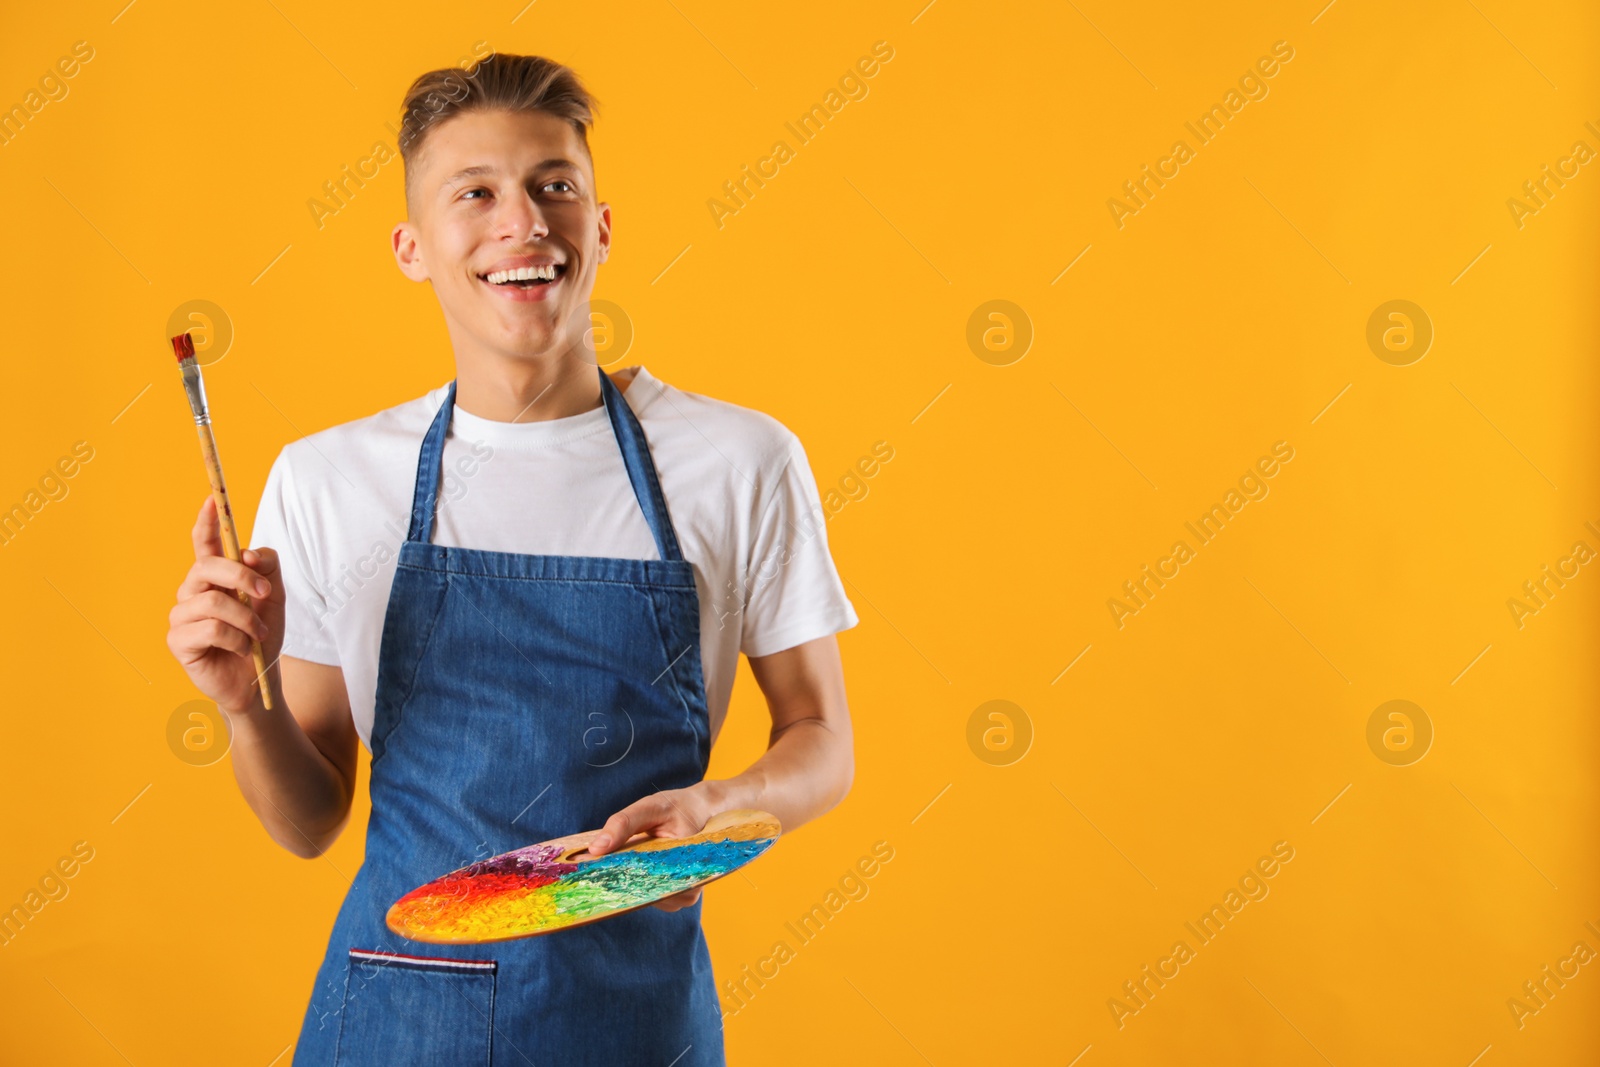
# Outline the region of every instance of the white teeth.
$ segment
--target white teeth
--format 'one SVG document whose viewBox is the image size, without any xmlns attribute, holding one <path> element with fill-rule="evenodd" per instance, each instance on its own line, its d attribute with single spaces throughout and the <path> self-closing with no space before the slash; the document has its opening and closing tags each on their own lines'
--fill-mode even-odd
<svg viewBox="0 0 1600 1067">
<path fill-rule="evenodd" d="M 539 280 L 552 281 L 556 278 L 557 270 L 556 265 L 548 265 L 518 268 L 511 270 L 491 272 L 485 276 L 487 281 L 497 285 L 515 281 Z"/>
</svg>

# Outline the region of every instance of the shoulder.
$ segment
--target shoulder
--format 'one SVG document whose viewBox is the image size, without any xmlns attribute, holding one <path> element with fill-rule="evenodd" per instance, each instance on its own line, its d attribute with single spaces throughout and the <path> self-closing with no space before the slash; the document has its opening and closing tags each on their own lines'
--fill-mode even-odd
<svg viewBox="0 0 1600 1067">
<path fill-rule="evenodd" d="M 688 455 L 709 456 L 723 466 L 752 476 L 776 474 L 803 452 L 798 437 L 779 420 L 759 410 L 677 388 L 659 380 L 640 365 L 624 394 L 650 441 L 652 449 L 680 459 Z"/>
<path fill-rule="evenodd" d="M 284 445 L 275 465 L 303 491 L 314 493 L 318 485 L 346 491 L 373 486 L 373 481 L 381 481 L 384 470 L 415 464 L 416 447 L 437 413 L 448 387 L 448 382 L 421 396 L 370 415 L 322 429 Z"/>
</svg>

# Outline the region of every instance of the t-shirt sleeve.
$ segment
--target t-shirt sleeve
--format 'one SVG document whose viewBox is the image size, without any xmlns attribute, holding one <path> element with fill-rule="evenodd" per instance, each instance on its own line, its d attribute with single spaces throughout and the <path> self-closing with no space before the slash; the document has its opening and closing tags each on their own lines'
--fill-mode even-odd
<svg viewBox="0 0 1600 1067">
<path fill-rule="evenodd" d="M 769 655 L 855 626 L 859 622 L 830 554 L 826 534 L 826 518 L 810 466 L 801 443 L 791 433 L 787 459 L 757 521 L 749 564 L 745 576 L 746 601 L 742 621 L 741 650 L 749 658 Z"/>
<path fill-rule="evenodd" d="M 293 482 L 292 464 L 286 450 L 280 452 L 269 473 L 255 518 L 250 545 L 254 549 L 269 547 L 278 553 L 286 600 L 285 636 L 281 654 L 326 665 L 339 666 L 338 650 L 332 636 L 322 622 L 328 612 L 326 600 L 317 590 L 310 540 L 300 512 Z"/>
</svg>

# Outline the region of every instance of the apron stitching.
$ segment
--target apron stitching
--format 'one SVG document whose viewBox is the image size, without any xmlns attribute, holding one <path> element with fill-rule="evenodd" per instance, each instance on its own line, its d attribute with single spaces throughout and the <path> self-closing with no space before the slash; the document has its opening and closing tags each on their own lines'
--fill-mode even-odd
<svg viewBox="0 0 1600 1067">
<path fill-rule="evenodd" d="M 341 998 L 339 1032 L 335 1042 L 333 1063 L 337 1064 L 340 1056 L 345 1021 L 347 1016 L 346 1008 L 348 1003 L 350 969 L 347 957 L 345 972 L 345 982 Z"/>
<path fill-rule="evenodd" d="M 457 382 L 453 379 L 423 438 L 412 505 L 408 541 L 419 541 L 431 545 L 434 526 L 437 518 L 437 495 L 442 465 L 443 442 L 448 437 L 449 421 L 444 412 L 447 407 L 453 408 Z M 431 442 L 438 436 L 438 462 L 433 462 Z M 423 472 L 431 467 L 431 477 L 423 478 Z"/>
<path fill-rule="evenodd" d="M 365 949 L 352 946 L 347 949 L 347 956 L 383 966 L 411 967 L 415 969 L 454 969 L 472 971 L 497 971 L 498 963 L 494 960 L 473 960 L 450 957 L 425 957 L 379 949 Z"/>
<path fill-rule="evenodd" d="M 382 745 L 382 753 L 374 753 L 369 764 L 369 772 L 388 750 L 388 740 L 399 727 L 403 717 L 405 705 L 409 703 L 429 645 L 434 635 L 449 592 L 449 581 L 446 577 L 444 591 L 437 597 L 435 609 L 429 620 L 426 635 L 403 690 L 404 696 L 399 699 L 393 714 L 393 724 L 382 734 L 381 743 L 376 732 L 377 721 L 375 715 L 373 741 Z M 388 636 L 387 621 L 384 635 Z M 382 654 L 380 645 L 380 663 Z"/>
<path fill-rule="evenodd" d="M 494 1063 L 494 1040 L 498 1030 L 494 1023 L 494 1012 L 498 990 L 498 981 L 491 986 L 489 1002 L 489 1065 Z M 526 1062 L 527 1056 L 514 1041 L 510 1041 L 512 1046 Z"/>
<path fill-rule="evenodd" d="M 702 779 L 708 761 L 699 759 L 709 725 L 708 720 L 704 731 L 678 677 L 671 670 L 672 666 L 693 647 L 697 660 L 700 652 L 698 634 L 694 635 L 694 640 L 674 658 L 664 636 L 667 629 L 655 595 L 647 595 L 655 622 L 658 644 L 664 658 L 670 660 L 667 670 L 663 672 L 670 678 L 673 693 L 683 711 L 696 743 L 696 764 L 702 768 L 700 774 Z M 652 687 L 661 679 L 659 674 L 656 680 L 651 682 Z"/>
<path fill-rule="evenodd" d="M 498 986 L 498 974 L 490 984 L 489 995 L 489 1013 L 484 1018 L 488 1031 L 489 1059 L 485 1067 L 493 1063 L 493 1046 L 494 1036 L 500 1032 L 494 1021 L 494 1009 Z M 456 991 L 469 1006 L 483 1016 L 484 1012 L 456 985 Z M 513 1041 L 508 1036 L 506 1039 L 526 1063 L 533 1064 L 525 1052 Z M 452 980 L 459 979 L 460 975 L 446 975 Z"/>
<path fill-rule="evenodd" d="M 644 467 L 642 474 L 647 484 L 653 505 L 658 506 L 661 512 L 661 516 L 666 524 L 662 531 L 662 539 L 669 551 L 661 556 L 661 561 L 674 562 L 682 559 L 681 547 L 677 540 L 675 530 L 671 524 L 670 514 L 656 475 L 652 467 Z M 639 431 L 644 447 L 648 451 L 648 440 L 644 437 L 642 427 Z"/>
<path fill-rule="evenodd" d="M 648 439 L 626 399 L 605 373 L 601 370 L 602 393 L 625 468 L 662 561 L 680 561 L 683 557 L 674 526 L 656 475 Z"/>
<path fill-rule="evenodd" d="M 692 581 L 684 583 L 659 581 L 653 582 L 625 579 L 613 579 L 586 577 L 507 575 L 478 570 L 468 570 L 458 567 L 433 566 L 425 564 L 414 564 L 414 569 L 447 575 L 454 574 L 495 578 L 510 581 L 562 583 L 567 584 L 614 584 L 638 587 L 674 590 L 697 589 Z M 644 560 L 625 560 L 628 562 L 657 563 L 674 561 Z M 550 556 L 545 558 L 569 559 L 574 558 L 603 558 L 599 557 L 572 557 Z"/>
</svg>

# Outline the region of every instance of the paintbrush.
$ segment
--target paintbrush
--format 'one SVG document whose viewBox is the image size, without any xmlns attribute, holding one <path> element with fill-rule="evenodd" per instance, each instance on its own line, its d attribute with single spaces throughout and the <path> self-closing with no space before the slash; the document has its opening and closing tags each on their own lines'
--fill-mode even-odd
<svg viewBox="0 0 1600 1067">
<path fill-rule="evenodd" d="M 241 552 L 212 428 L 200 366 L 196 360 L 194 343 L 186 330 L 171 340 L 196 426 L 219 522 L 224 555 L 231 561 L 241 562 Z M 266 679 L 267 669 L 263 650 L 259 640 L 251 638 L 251 651 L 264 708 L 271 710 L 274 706 Z M 235 590 L 239 601 L 248 607 L 253 603 L 244 590 Z"/>
</svg>

